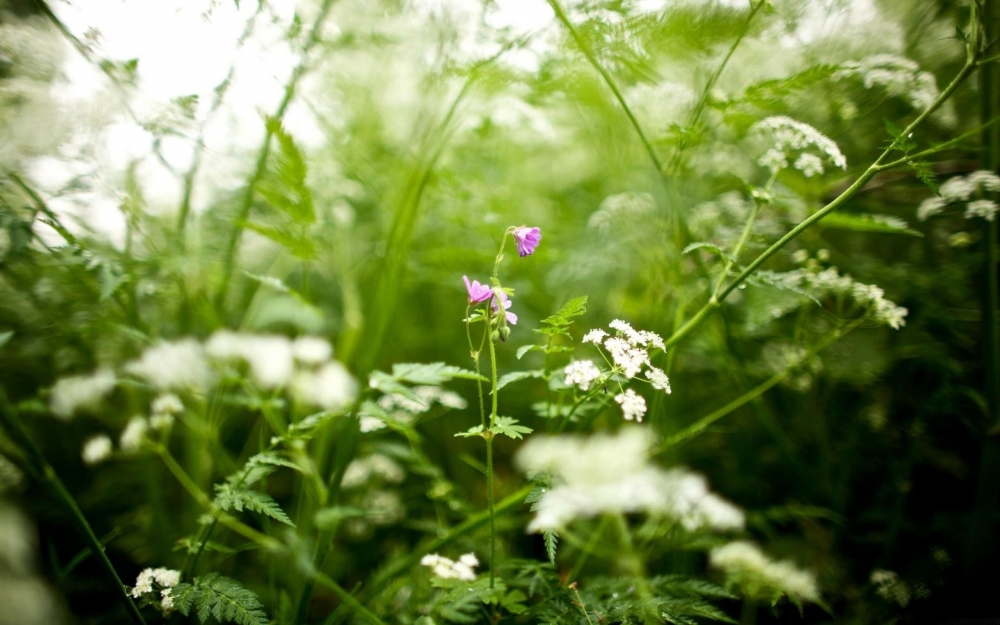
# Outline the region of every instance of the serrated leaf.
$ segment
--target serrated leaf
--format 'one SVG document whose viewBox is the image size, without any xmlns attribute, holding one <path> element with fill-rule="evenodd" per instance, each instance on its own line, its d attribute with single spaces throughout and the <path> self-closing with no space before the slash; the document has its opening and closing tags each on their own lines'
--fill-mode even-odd
<svg viewBox="0 0 1000 625">
<path fill-rule="evenodd" d="M 268 517 L 293 527 L 295 526 L 291 520 L 276 501 L 268 494 L 247 488 L 235 487 L 229 484 L 216 485 L 216 493 L 215 504 L 221 509 L 227 511 L 232 509 L 240 513 L 245 509 Z"/>
<path fill-rule="evenodd" d="M 206 624 L 211 616 L 220 623 L 231 622 L 241 625 L 268 625 L 268 618 L 256 594 L 240 585 L 236 580 L 213 573 L 197 578 L 190 583 L 180 583 L 170 591 L 176 609 L 186 616 L 195 610 L 201 623 Z"/>
<path fill-rule="evenodd" d="M 920 232 L 909 228 L 907 223 L 901 219 L 892 216 L 866 213 L 842 213 L 834 212 L 823 218 L 822 224 L 827 227 L 858 232 L 901 234 L 919 237 L 925 236 Z"/>
<path fill-rule="evenodd" d="M 279 244 L 297 258 L 304 260 L 312 260 L 316 255 L 316 247 L 310 238 L 292 232 L 289 228 L 252 222 L 243 222 L 244 227 L 257 233 Z"/>
<path fill-rule="evenodd" d="M 578 317 L 586 312 L 586 304 L 588 300 L 587 295 L 569 300 L 558 312 L 546 318 L 541 320 L 541 323 L 558 328 L 563 328 L 570 325 L 575 317 Z"/>
<path fill-rule="evenodd" d="M 496 388 L 498 391 L 511 383 L 530 378 L 540 378 L 544 376 L 544 370 L 530 370 L 528 371 L 518 371 L 505 374 L 498 380 Z"/>
<path fill-rule="evenodd" d="M 554 565 L 555 561 L 558 543 L 558 533 L 554 530 L 544 530 L 543 535 L 547 555 L 550 563 Z"/>
<path fill-rule="evenodd" d="M 426 364 L 416 363 L 405 363 L 393 365 L 392 378 L 398 381 L 422 385 L 439 385 L 454 379 L 460 379 L 488 381 L 485 377 L 478 375 L 471 371 L 439 362 Z"/>
<path fill-rule="evenodd" d="M 821 81 L 831 77 L 841 68 L 837 65 L 819 64 L 788 77 L 763 81 L 750 86 L 746 88 L 741 98 L 730 104 L 743 102 L 760 107 L 771 107 L 783 103 L 786 96 L 809 87 Z"/>
<path fill-rule="evenodd" d="M 542 350 L 543 346 L 540 345 L 530 344 L 528 345 L 524 345 L 517 349 L 516 353 L 516 357 L 519 361 L 527 352 L 538 350 Z"/>
<path fill-rule="evenodd" d="M 484 430 L 482 425 L 478 425 L 473 427 L 468 430 L 463 432 L 459 432 L 454 435 L 456 437 L 462 437 L 481 436 Z"/>
<path fill-rule="evenodd" d="M 921 182 L 936 194 L 940 195 L 940 189 L 937 180 L 937 176 L 929 163 L 922 161 L 909 161 L 907 164 Z"/>
<path fill-rule="evenodd" d="M 533 430 L 527 426 L 519 425 L 519 421 L 510 417 L 498 416 L 495 421 L 494 425 L 490 429 L 495 434 L 502 434 L 514 439 L 521 440 L 525 434 L 530 434 Z"/>
<path fill-rule="evenodd" d="M 272 160 L 268 176 L 257 185 L 257 192 L 273 206 L 282 211 L 298 224 L 306 225 L 314 223 L 316 219 L 311 192 L 306 184 L 307 168 L 304 156 L 292 137 L 286 132 L 280 121 L 274 118 L 267 118 L 267 131 L 277 140 L 278 148 L 277 152 L 272 154 Z"/>
</svg>

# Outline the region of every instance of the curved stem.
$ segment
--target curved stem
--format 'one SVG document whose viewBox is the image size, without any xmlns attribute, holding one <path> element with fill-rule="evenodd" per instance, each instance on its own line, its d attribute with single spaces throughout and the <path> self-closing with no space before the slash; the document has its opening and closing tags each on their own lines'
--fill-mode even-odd
<svg viewBox="0 0 1000 625">
<path fill-rule="evenodd" d="M 134 623 L 138 625 L 146 625 L 143 617 L 127 592 L 113 565 L 105 552 L 104 547 L 74 499 L 54 470 L 34 443 L 9 403 L 3 390 L 0 388 L 0 422 L 14 441 L 23 448 L 33 473 L 45 482 L 69 514 L 73 523 L 92 553 L 96 556 L 107 577 L 112 584 L 119 599 Z"/>
<path fill-rule="evenodd" d="M 496 421 L 498 406 L 497 370 L 496 364 L 495 345 L 491 337 L 489 341 L 489 346 L 491 365 L 492 405 L 489 423 L 489 429 L 484 429 L 483 434 L 486 438 L 487 450 L 487 486 L 490 538 L 490 587 L 493 588 L 495 583 L 496 557 L 496 537 L 494 491 L 493 458 L 493 433 L 492 429 Z M 489 314 L 487 320 L 487 328 L 489 328 Z M 501 306 L 499 313 L 504 314 Z"/>
</svg>

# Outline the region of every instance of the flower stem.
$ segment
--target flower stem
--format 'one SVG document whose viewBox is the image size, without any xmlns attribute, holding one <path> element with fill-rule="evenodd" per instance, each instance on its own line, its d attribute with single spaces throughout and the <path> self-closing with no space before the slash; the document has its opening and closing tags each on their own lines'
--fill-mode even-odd
<svg viewBox="0 0 1000 625">
<path fill-rule="evenodd" d="M 69 513 L 73 523 L 91 551 L 97 558 L 106 575 L 114 587 L 117 595 L 133 622 L 139 625 L 146 625 L 143 617 L 127 592 L 113 565 L 104 551 L 104 547 L 74 499 L 39 449 L 35 445 L 9 403 L 4 392 L 0 388 L 0 423 L 12 439 L 24 449 L 33 472 L 42 479 Z"/>
<path fill-rule="evenodd" d="M 490 532 L 490 588 L 494 588 L 495 580 L 496 558 L 496 537 L 494 491 L 493 458 L 493 434 L 492 429 L 496 421 L 498 405 L 497 371 L 495 349 L 495 343 L 490 338 L 489 346 L 491 365 L 492 404 L 488 430 L 484 428 L 483 434 L 486 439 L 487 449 L 487 488 Z M 487 318 L 487 330 L 489 327 L 489 318 Z"/>
</svg>

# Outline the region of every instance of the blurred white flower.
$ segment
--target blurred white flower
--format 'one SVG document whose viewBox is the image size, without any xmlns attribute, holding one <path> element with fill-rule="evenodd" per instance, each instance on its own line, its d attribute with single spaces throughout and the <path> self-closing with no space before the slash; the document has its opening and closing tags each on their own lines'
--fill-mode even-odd
<svg viewBox="0 0 1000 625">
<path fill-rule="evenodd" d="M 340 485 L 346 489 L 354 488 L 363 485 L 370 479 L 374 477 L 382 479 L 387 482 L 397 484 L 405 479 L 405 470 L 389 457 L 377 453 L 364 458 L 360 458 L 352 461 L 345 471 Z"/>
<path fill-rule="evenodd" d="M 746 594 L 759 599 L 771 599 L 778 595 L 784 594 L 798 601 L 818 601 L 819 591 L 815 577 L 812 573 L 798 568 L 792 562 L 771 560 L 755 544 L 745 541 L 736 541 L 710 550 L 709 559 L 711 565 L 724 571 L 728 579 L 739 586 Z"/>
<path fill-rule="evenodd" d="M 140 447 L 143 439 L 148 429 L 149 425 L 146 419 L 141 416 L 134 416 L 127 424 L 120 436 L 119 444 L 123 452 L 136 452 Z"/>
<path fill-rule="evenodd" d="M 615 401 L 621 405 L 623 415 L 626 420 L 634 420 L 641 423 L 647 409 L 646 403 L 644 398 L 631 389 L 627 389 L 623 394 L 619 394 L 615 397 Z"/>
<path fill-rule="evenodd" d="M 555 483 L 539 500 L 535 517 L 528 526 L 529 533 L 563 527 L 575 519 L 591 517 L 603 513 L 628 513 L 643 512 L 672 518 L 690 531 L 708 528 L 716 530 L 741 529 L 744 523 L 744 515 L 739 509 L 711 493 L 704 478 L 685 469 L 663 470 L 648 462 L 648 453 L 652 442 L 647 430 L 624 428 L 616 434 L 599 433 L 588 437 L 568 436 L 533 436 L 518 453 L 514 460 L 521 470 L 529 474 L 549 473 Z"/>
<path fill-rule="evenodd" d="M 103 368 L 90 375 L 65 377 L 58 380 L 51 390 L 49 405 L 52 412 L 55 416 L 64 419 L 68 419 L 81 409 L 92 409 L 108 394 L 112 391 L 116 383 L 116 378 L 113 370 Z"/>
<path fill-rule="evenodd" d="M 101 463 L 109 457 L 113 449 L 113 444 L 111 439 L 106 435 L 102 434 L 91 437 L 85 441 L 81 451 L 81 457 L 84 463 L 91 466 Z"/>
<path fill-rule="evenodd" d="M 897 604 L 901 607 L 905 607 L 909 604 L 911 597 L 911 593 L 908 584 L 899 578 L 898 574 L 892 571 L 886 570 L 876 569 L 871 572 L 870 581 L 875 587 L 876 593 L 881 597 L 886 600 Z"/>
<path fill-rule="evenodd" d="M 385 422 L 376 417 L 368 415 L 362 415 L 359 420 L 359 428 L 361 433 L 367 433 L 380 430 L 387 427 Z"/>
<path fill-rule="evenodd" d="M 824 169 L 822 161 L 818 156 L 808 153 L 802 153 L 795 162 L 794 167 L 800 171 L 807 178 L 816 175 L 824 173 Z"/>
<path fill-rule="evenodd" d="M 456 579 L 464 581 L 473 581 L 477 578 L 474 570 L 479 564 L 478 560 L 472 552 L 461 556 L 457 562 L 451 560 L 437 554 L 429 554 L 424 556 L 421 560 L 421 565 L 430 567 L 436 576 L 443 579 Z"/>
<path fill-rule="evenodd" d="M 837 144 L 813 127 L 785 116 L 772 116 L 756 123 L 750 129 L 750 134 L 771 139 L 773 144 L 761 159 L 761 164 L 770 168 L 772 172 L 786 167 L 788 162 L 783 160 L 794 153 L 808 153 L 817 158 L 824 158 L 830 161 L 833 165 L 846 170 L 847 163 Z"/>
<path fill-rule="evenodd" d="M 238 334 L 225 330 L 214 333 L 206 345 L 206 349 L 210 356 L 219 359 L 238 359 L 246 362 L 252 378 L 264 388 L 272 389 L 281 387 L 287 384 L 291 378 L 294 370 L 293 354 L 291 340 L 279 335 Z"/>
<path fill-rule="evenodd" d="M 184 412 L 184 406 L 180 398 L 176 394 L 169 393 L 161 395 L 154 399 L 151 405 L 151 410 L 153 414 L 175 415 Z"/>
<path fill-rule="evenodd" d="M 998 205 L 991 200 L 985 199 L 980 199 L 968 203 L 966 207 L 965 218 L 980 217 L 988 221 L 993 221 L 998 210 Z"/>
<path fill-rule="evenodd" d="M 293 380 L 293 393 L 299 401 L 329 410 L 337 410 L 345 407 L 351 403 L 356 397 L 358 390 L 357 382 L 347 369 L 340 363 L 336 361 L 330 361 L 315 371 L 300 371 Z"/>
<path fill-rule="evenodd" d="M 669 394 L 672 392 L 669 379 L 665 372 L 655 367 L 650 367 L 650 369 L 645 372 L 646 377 L 649 378 L 654 389 L 663 391 Z"/>
<path fill-rule="evenodd" d="M 190 338 L 174 342 L 164 342 L 145 350 L 139 360 L 127 364 L 125 370 L 129 373 L 144 378 L 159 390 L 189 390 L 204 391 L 212 384 L 213 376 L 205 358 L 204 350 L 198 342 Z"/>
<path fill-rule="evenodd" d="M 292 346 L 292 352 L 295 359 L 299 362 L 309 365 L 318 365 L 327 361 L 332 357 L 333 351 L 332 347 L 326 339 L 314 336 L 300 336 L 293 341 Z"/>
</svg>

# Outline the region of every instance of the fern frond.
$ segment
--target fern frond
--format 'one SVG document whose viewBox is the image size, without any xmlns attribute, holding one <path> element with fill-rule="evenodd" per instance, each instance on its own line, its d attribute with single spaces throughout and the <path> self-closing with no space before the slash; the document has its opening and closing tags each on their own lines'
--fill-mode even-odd
<svg viewBox="0 0 1000 625">
<path fill-rule="evenodd" d="M 221 623 L 230 622 L 240 625 L 268 625 L 268 619 L 256 594 L 245 588 L 236 581 L 230 578 L 213 573 L 196 579 L 191 583 L 182 583 L 175 587 L 171 593 L 175 607 L 186 617 L 193 611 L 197 613 L 200 622 L 204 624 L 208 622 L 210 617 Z"/>
</svg>

